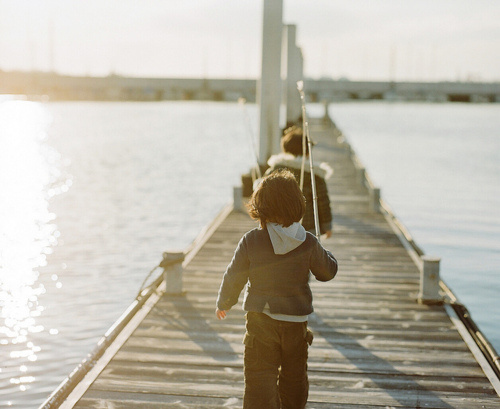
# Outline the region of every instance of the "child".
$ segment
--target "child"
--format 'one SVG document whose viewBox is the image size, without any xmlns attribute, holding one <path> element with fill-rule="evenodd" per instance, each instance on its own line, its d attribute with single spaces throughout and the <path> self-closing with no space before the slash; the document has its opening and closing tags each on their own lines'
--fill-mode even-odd
<svg viewBox="0 0 500 409">
<path fill-rule="evenodd" d="M 308 395 L 307 360 L 308 346 L 312 341 L 312 334 L 307 328 L 308 315 L 313 312 L 311 291 L 308 283 L 310 271 L 320 281 L 330 281 L 337 273 L 337 261 L 329 251 L 323 248 L 314 235 L 306 231 L 299 223 L 305 211 L 305 199 L 293 174 L 284 168 L 264 177 L 253 193 L 248 205 L 250 216 L 260 222 L 260 227 L 247 232 L 242 238 L 225 273 L 218 293 L 216 314 L 219 319 L 225 318 L 228 310 L 237 303 L 239 295 L 246 284 L 243 308 L 247 311 L 244 360 L 245 389 L 243 409 L 301 409 L 305 407 Z"/>
<path fill-rule="evenodd" d="M 285 131 L 285 133 L 281 139 L 281 153 L 271 156 L 268 161 L 269 168 L 266 174 L 270 173 L 276 169 L 285 168 L 289 169 L 295 176 L 297 180 L 300 180 L 303 153 L 302 128 L 298 127 L 291 127 Z M 327 187 L 325 180 L 329 178 L 333 171 L 325 162 L 320 165 L 314 167 L 315 180 L 318 199 L 318 214 L 321 234 L 325 234 L 327 238 L 331 236 L 332 232 L 332 215 Z M 315 233 L 315 228 L 311 176 L 308 159 L 306 159 L 304 177 L 303 191 L 306 199 L 306 209 L 302 224 L 306 230 Z M 306 144 L 306 158 L 308 155 L 308 147 Z"/>
</svg>

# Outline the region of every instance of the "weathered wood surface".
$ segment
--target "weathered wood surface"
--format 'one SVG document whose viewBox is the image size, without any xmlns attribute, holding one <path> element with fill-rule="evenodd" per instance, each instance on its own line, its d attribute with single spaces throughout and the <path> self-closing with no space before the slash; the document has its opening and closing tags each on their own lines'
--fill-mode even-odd
<svg viewBox="0 0 500 409">
<path fill-rule="evenodd" d="M 340 268 L 338 276 L 329 283 L 312 282 L 315 311 L 309 323 L 315 334 L 309 357 L 310 394 L 308 408 L 378 409 L 383 408 L 500 408 L 500 399 L 456 330 L 442 306 L 426 306 L 417 304 L 419 271 L 382 215 L 369 210 L 367 191 L 359 182 L 347 148 L 336 141 L 330 130 L 313 123 L 312 132 L 318 144 L 315 148 L 315 160 L 329 162 L 336 170 L 328 185 L 334 209 L 334 236 L 322 243 L 338 257 Z M 80 408 L 238 408 L 242 406 L 243 381 L 242 366 L 244 314 L 239 303 L 224 321 L 216 321 L 214 314 L 216 296 L 222 275 L 242 234 L 256 225 L 245 214 L 233 212 L 225 220 L 187 266 L 184 273 L 185 296 L 163 296 L 74 407 Z"/>
</svg>

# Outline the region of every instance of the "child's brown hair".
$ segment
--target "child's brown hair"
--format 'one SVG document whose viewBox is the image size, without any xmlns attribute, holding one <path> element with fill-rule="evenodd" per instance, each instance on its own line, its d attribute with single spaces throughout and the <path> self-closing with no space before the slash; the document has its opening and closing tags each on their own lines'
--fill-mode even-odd
<svg viewBox="0 0 500 409">
<path fill-rule="evenodd" d="M 302 193 L 293 173 L 286 169 L 280 169 L 273 172 L 269 175 L 263 178 L 253 193 L 247 206 L 250 215 L 254 220 L 259 220 L 262 228 L 265 228 L 267 222 L 277 223 L 287 227 L 295 222 L 299 222 L 303 217 L 305 210 L 305 199 Z"/>
<path fill-rule="evenodd" d="M 281 139 L 281 147 L 283 152 L 289 153 L 295 156 L 303 156 L 303 132 L 301 127 L 295 127 L 285 133 Z M 308 146 L 306 143 L 306 157 L 308 154 Z"/>
</svg>

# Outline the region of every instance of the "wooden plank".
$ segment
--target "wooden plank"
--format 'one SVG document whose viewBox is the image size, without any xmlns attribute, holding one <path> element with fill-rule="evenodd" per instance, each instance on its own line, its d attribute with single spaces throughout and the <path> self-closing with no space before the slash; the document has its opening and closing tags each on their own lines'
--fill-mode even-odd
<svg viewBox="0 0 500 409">
<path fill-rule="evenodd" d="M 172 394 L 136 393 L 109 391 L 97 391 L 95 392 L 91 390 L 79 403 L 77 407 L 92 409 L 101 409 L 105 408 L 122 409 L 130 408 L 153 409 L 185 408 L 192 409 L 218 409 L 223 408 L 234 409 L 242 407 L 242 400 L 236 397 L 226 398 L 209 397 L 205 396 L 201 397 Z"/>
<path fill-rule="evenodd" d="M 354 389 L 367 388 L 378 388 L 382 386 L 388 389 L 410 389 L 416 385 L 420 388 L 431 386 L 432 390 L 451 391 L 461 392 L 466 386 L 470 392 L 482 393 L 487 385 L 482 378 L 462 375 L 455 377 L 455 382 L 450 384 L 448 376 L 412 376 L 388 377 L 383 374 L 372 373 L 368 376 L 362 373 L 354 373 L 314 370 L 310 370 L 309 379 L 312 385 L 319 387 L 323 386 L 340 390 L 345 387 Z M 242 382 L 243 374 L 240 367 L 233 367 L 174 364 L 163 365 L 156 363 L 141 363 L 131 366 L 129 362 L 116 361 L 102 373 L 100 381 L 125 379 L 132 381 L 139 378 L 153 382 L 167 384 L 172 381 L 186 380 L 191 383 L 202 382 L 209 382 L 213 378 L 222 383 L 231 382 Z"/>
<path fill-rule="evenodd" d="M 310 378 L 310 392 L 312 400 L 316 399 L 325 402 L 347 402 L 340 399 L 342 396 L 351 398 L 362 391 L 361 403 L 368 403 L 373 397 L 377 397 L 379 405 L 385 405 L 401 404 L 408 405 L 420 399 L 421 407 L 427 407 L 431 404 L 441 407 L 446 407 L 447 402 L 454 402 L 455 407 L 468 407 L 460 404 L 463 388 L 467 388 L 468 397 L 474 397 L 474 404 L 485 404 L 488 400 L 488 396 L 493 397 L 494 393 L 484 391 L 485 384 L 472 383 L 467 379 L 462 379 L 458 382 L 451 383 L 444 378 L 431 378 L 403 377 L 372 376 L 368 377 L 325 374 L 322 377 L 313 372 Z M 228 398 L 241 396 L 243 389 L 243 379 L 241 372 L 220 370 L 216 371 L 211 367 L 212 371 L 200 371 L 192 372 L 172 371 L 137 373 L 119 372 L 114 375 L 104 374 L 96 383 L 94 390 L 113 391 L 127 393 L 139 393 L 170 394 L 205 397 L 223 397 Z M 452 384 L 456 388 L 449 388 Z"/>
</svg>

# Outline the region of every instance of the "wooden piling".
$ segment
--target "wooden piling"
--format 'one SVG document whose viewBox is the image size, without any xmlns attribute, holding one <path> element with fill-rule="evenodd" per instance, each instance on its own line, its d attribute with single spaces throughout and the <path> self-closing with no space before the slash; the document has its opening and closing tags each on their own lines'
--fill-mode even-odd
<svg viewBox="0 0 500 409">
<path fill-rule="evenodd" d="M 184 252 L 180 251 L 170 251 L 164 253 L 162 262 L 160 264 L 164 271 L 163 270 L 164 279 L 166 284 L 166 288 L 165 292 L 172 295 L 175 294 L 183 294 L 183 278 L 182 274 L 183 272 L 182 263 L 184 260 L 185 256 Z"/>
<path fill-rule="evenodd" d="M 418 297 L 418 301 L 423 304 L 440 304 L 443 302 L 442 297 L 439 293 L 439 289 L 440 277 L 439 273 L 440 265 L 440 257 L 422 256 L 422 265 L 420 273 L 420 289 Z"/>
</svg>

